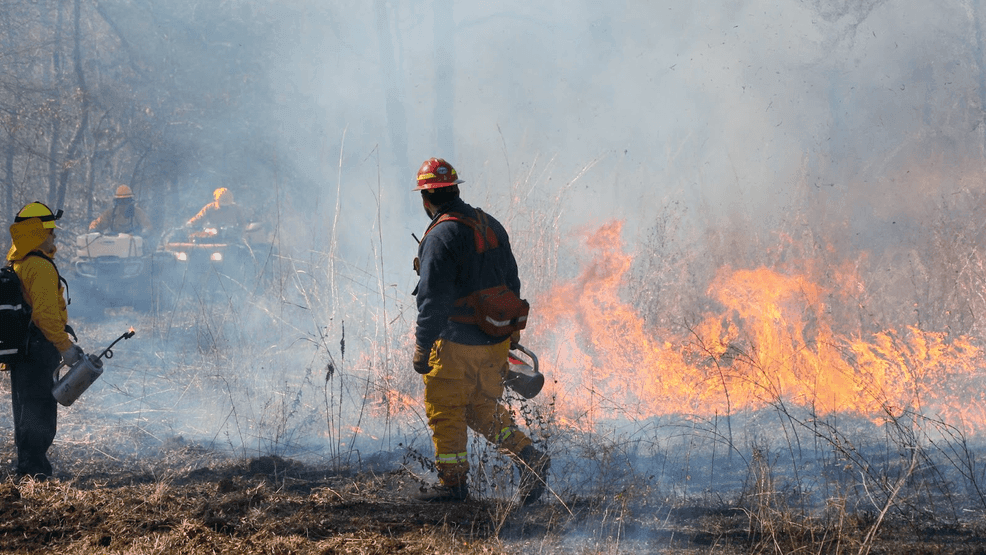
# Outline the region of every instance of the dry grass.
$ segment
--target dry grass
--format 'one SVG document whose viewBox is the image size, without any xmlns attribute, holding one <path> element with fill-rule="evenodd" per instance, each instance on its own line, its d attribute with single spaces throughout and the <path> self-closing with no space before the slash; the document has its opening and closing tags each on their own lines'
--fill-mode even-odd
<svg viewBox="0 0 986 555">
<path fill-rule="evenodd" d="M 7 553 L 107 553 L 115 554 L 296 553 L 544 553 L 548 554 L 671 553 L 865 553 L 894 553 L 905 544 L 912 553 L 974 553 L 986 549 L 982 519 L 956 523 L 910 520 L 901 512 L 887 511 L 882 522 L 877 512 L 852 508 L 851 494 L 832 497 L 820 511 L 806 510 L 776 457 L 761 447 L 753 450 L 746 489 L 733 501 L 675 495 L 656 488 L 624 488 L 617 493 L 597 483 L 595 495 L 562 490 L 533 507 L 523 508 L 493 493 L 479 493 L 471 503 L 447 505 L 423 505 L 409 500 L 423 480 L 410 467 L 394 461 L 393 470 L 374 472 L 306 464 L 273 456 L 240 460 L 177 440 L 150 457 L 107 456 L 90 446 L 57 446 L 53 454 L 59 473 L 47 483 L 5 475 L 0 483 L 0 551 Z M 0 456 L 11 457 L 8 448 Z"/>
<path fill-rule="evenodd" d="M 406 296 L 388 291 L 382 246 L 363 266 L 314 250 L 306 254 L 281 252 L 277 275 L 262 289 L 243 280 L 207 295 L 187 287 L 169 310 L 145 315 L 123 312 L 77 327 L 91 347 L 119 334 L 135 317 L 139 336 L 121 347 L 97 386 L 62 416 L 54 456 L 58 479 L 43 484 L 6 477 L 0 485 L 0 551 L 19 553 L 600 553 L 898 553 L 986 552 L 983 446 L 943 420 L 894 411 L 878 426 L 867 418 L 812 414 L 812 407 L 791 407 L 778 395 L 754 413 L 634 417 L 624 398 L 606 399 L 620 415 L 591 414 L 592 426 L 563 421 L 550 393 L 532 402 L 511 402 L 526 430 L 553 456 L 551 488 L 541 504 L 519 509 L 511 499 L 517 479 L 512 464 L 478 439 L 469 444 L 475 500 L 460 506 L 423 506 L 407 498 L 428 476 L 431 437 L 421 413 L 420 378 L 408 369 L 413 311 Z M 705 248 L 692 248 L 682 215 L 666 209 L 655 222 L 648 253 L 638 257 L 627 295 L 655 328 L 683 326 L 704 309 L 705 276 L 721 265 L 783 267 L 782 259 L 819 260 L 827 268 L 840 264 L 811 237 L 782 250 L 756 243 L 741 251 L 761 254 L 745 259 L 724 238 L 745 236 L 743 228 L 705 239 Z M 547 214 L 520 210 L 534 188 L 533 174 L 511 191 L 509 216 L 532 298 L 556 285 L 575 260 L 556 239 L 565 186 Z M 882 304 L 881 321 L 865 320 L 860 331 L 909 320 L 891 310 L 906 282 L 880 280 L 847 307 Z M 970 300 L 979 282 L 968 272 L 960 289 L 917 299 L 924 307 Z M 732 345 L 730 365 L 757 364 L 754 341 Z M 973 332 L 983 325 L 964 317 L 934 324 Z M 536 350 L 551 351 L 545 329 L 527 334 Z M 982 268 L 978 253 L 971 251 L 964 267 Z M 925 248 L 925 267 L 936 267 L 935 249 Z M 8 439 L 0 444 L 0 458 L 13 459 Z M 839 322 L 852 322 L 852 314 L 835 313 Z M 549 368 L 561 380 L 570 368 Z M 964 230 L 979 241 L 982 229 Z"/>
<path fill-rule="evenodd" d="M 491 535 L 487 505 L 479 503 L 453 507 L 417 505 L 406 500 L 407 491 L 415 488 L 413 476 L 405 472 L 353 475 L 309 467 L 272 456 L 241 462 L 215 456 L 213 463 L 189 470 L 183 455 L 202 460 L 202 452 L 178 450 L 156 461 L 93 461 L 77 465 L 83 473 L 74 477 L 43 482 L 7 479 L 0 486 L 0 542 L 5 552 L 24 553 L 295 553 L 430 553 L 441 552 L 476 553 L 503 552 L 497 539 Z"/>
</svg>

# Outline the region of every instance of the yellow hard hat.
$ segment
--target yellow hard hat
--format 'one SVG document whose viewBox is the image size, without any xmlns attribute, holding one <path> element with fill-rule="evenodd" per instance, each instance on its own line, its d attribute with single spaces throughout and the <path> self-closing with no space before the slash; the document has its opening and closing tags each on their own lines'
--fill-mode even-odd
<svg viewBox="0 0 986 555">
<path fill-rule="evenodd" d="M 130 187 L 126 185 L 121 185 L 116 189 L 115 198 L 119 199 L 128 198 L 134 198 L 134 195 Z"/>
<path fill-rule="evenodd" d="M 231 203 L 234 201 L 232 192 L 224 187 L 215 189 L 213 196 L 217 203 L 226 204 Z"/>
<path fill-rule="evenodd" d="M 48 229 L 52 229 L 56 228 L 55 221 L 61 218 L 63 211 L 59 210 L 55 214 L 43 203 L 36 201 L 26 205 L 20 210 L 15 218 L 15 223 L 23 221 L 32 218 L 39 218 L 42 222 L 44 228 Z"/>
</svg>

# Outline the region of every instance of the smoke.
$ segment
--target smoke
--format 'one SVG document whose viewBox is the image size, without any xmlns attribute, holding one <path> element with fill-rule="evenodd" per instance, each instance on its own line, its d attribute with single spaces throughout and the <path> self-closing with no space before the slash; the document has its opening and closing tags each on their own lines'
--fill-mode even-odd
<svg viewBox="0 0 986 555">
<path fill-rule="evenodd" d="M 635 261 L 622 295 L 645 314 L 646 324 L 670 326 L 708 307 L 707 288 L 721 267 L 780 266 L 779 245 L 788 239 L 822 266 L 884 257 L 895 267 L 913 251 L 922 268 L 933 268 L 928 226 L 977 215 L 983 157 L 981 15 L 976 7 L 911 0 L 896 2 L 561 2 L 243 2 L 209 29 L 195 27 L 195 11 L 112 8 L 117 20 L 167 28 L 159 44 L 128 35 L 135 51 L 174 57 L 177 48 L 196 61 L 176 76 L 176 87 L 195 87 L 203 105 L 228 105 L 223 118 L 200 122 L 192 105 L 178 124 L 201 132 L 168 136 L 194 155 L 176 164 L 172 204 L 160 217 L 167 228 L 193 215 L 218 185 L 234 189 L 239 203 L 276 231 L 272 252 L 260 257 L 263 270 L 227 274 L 207 287 L 186 281 L 148 315 L 119 311 L 79 326 L 88 348 L 107 343 L 133 322 L 139 333 L 107 363 L 107 372 L 65 417 L 59 441 L 77 441 L 107 422 L 125 438 L 153 446 L 176 435 L 243 453 L 305 454 L 352 462 L 363 452 L 413 447 L 427 453 L 429 436 L 420 404 L 420 380 L 410 371 L 409 348 L 415 315 L 411 261 L 426 218 L 412 189 L 416 167 L 429 156 L 446 156 L 464 179 L 463 198 L 496 214 L 509 228 L 528 299 L 538 299 L 581 274 L 592 261 L 578 240 L 611 221 L 622 221 L 623 248 Z M 962 295 L 929 286 L 923 311 L 941 314 Z M 903 276 L 896 272 L 873 292 L 898 302 Z M 936 320 L 966 334 L 982 327 L 974 320 Z M 537 348 L 554 348 L 535 325 L 526 335 Z M 901 319 L 869 308 L 872 319 Z"/>
<path fill-rule="evenodd" d="M 914 218 L 934 193 L 910 173 L 934 163 L 948 193 L 960 186 L 954 167 L 978 153 L 975 108 L 979 103 L 975 67 L 978 21 L 957 7 L 919 3 L 743 2 L 690 4 L 627 2 L 600 7 L 590 3 L 435 3 L 404 5 L 377 2 L 332 9 L 298 3 L 258 10 L 255 16 L 273 18 L 272 33 L 291 35 L 292 41 L 266 36 L 266 84 L 275 103 L 263 114 L 246 105 L 243 117 L 271 119 L 269 159 L 277 159 L 292 208 L 308 208 L 302 227 L 332 221 L 337 187 L 346 213 L 336 231 L 346 248 L 366 252 L 364 237 L 378 218 L 385 223 L 383 251 L 396 254 L 411 250 L 406 237 L 424 223 L 410 186 L 419 161 L 435 155 L 448 157 L 466 180 L 466 200 L 496 202 L 533 167 L 548 173 L 536 188 L 549 200 L 589 165 L 593 166 L 565 196 L 563 227 L 624 217 L 636 233 L 649 223 L 657 205 L 679 199 L 713 221 L 754 214 L 764 230 L 779 226 L 787 215 L 808 204 L 828 222 L 841 219 L 868 240 L 885 233 L 868 227 L 900 215 Z M 437 138 L 437 129 L 451 129 L 451 138 Z"/>
</svg>

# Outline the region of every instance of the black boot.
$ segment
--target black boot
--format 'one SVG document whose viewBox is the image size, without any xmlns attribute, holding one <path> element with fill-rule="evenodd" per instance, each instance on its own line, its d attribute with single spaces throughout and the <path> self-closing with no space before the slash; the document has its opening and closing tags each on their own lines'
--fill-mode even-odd
<svg viewBox="0 0 986 555">
<path fill-rule="evenodd" d="M 468 497 L 468 484 L 464 481 L 457 485 L 447 485 L 440 483 L 421 488 L 418 494 L 414 496 L 417 501 L 427 503 L 443 503 L 448 502 L 452 503 L 465 501 Z"/>
<path fill-rule="evenodd" d="M 550 467 L 550 458 L 547 454 L 536 449 L 531 444 L 517 454 L 519 460 L 517 464 L 520 470 L 520 483 L 518 489 L 522 505 L 530 505 L 539 499 L 546 489 L 547 472 Z"/>
</svg>

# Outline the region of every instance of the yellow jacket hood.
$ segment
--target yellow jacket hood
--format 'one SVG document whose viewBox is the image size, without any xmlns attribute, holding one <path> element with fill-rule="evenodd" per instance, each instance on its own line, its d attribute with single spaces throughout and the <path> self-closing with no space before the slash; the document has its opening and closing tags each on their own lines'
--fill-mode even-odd
<svg viewBox="0 0 986 555">
<path fill-rule="evenodd" d="M 12 241 L 12 245 L 7 256 L 7 260 L 13 261 L 22 259 L 31 252 L 38 249 L 47 238 L 51 230 L 43 227 L 41 220 L 37 218 L 31 218 L 12 224 L 9 229 Z M 50 253 L 45 253 L 50 256 L 54 254 L 54 250 Z"/>
<path fill-rule="evenodd" d="M 38 257 L 27 257 L 33 251 L 37 251 L 47 238 L 50 230 L 44 227 L 37 217 L 13 224 L 9 227 L 13 244 L 7 256 L 8 260 L 13 261 L 14 270 L 20 278 L 25 299 L 32 308 L 32 321 L 50 342 L 61 352 L 72 346 L 72 342 L 65 330 L 67 319 L 67 307 L 57 271 L 53 263 Z M 45 254 L 51 257 L 55 254 L 53 249 Z"/>
</svg>

